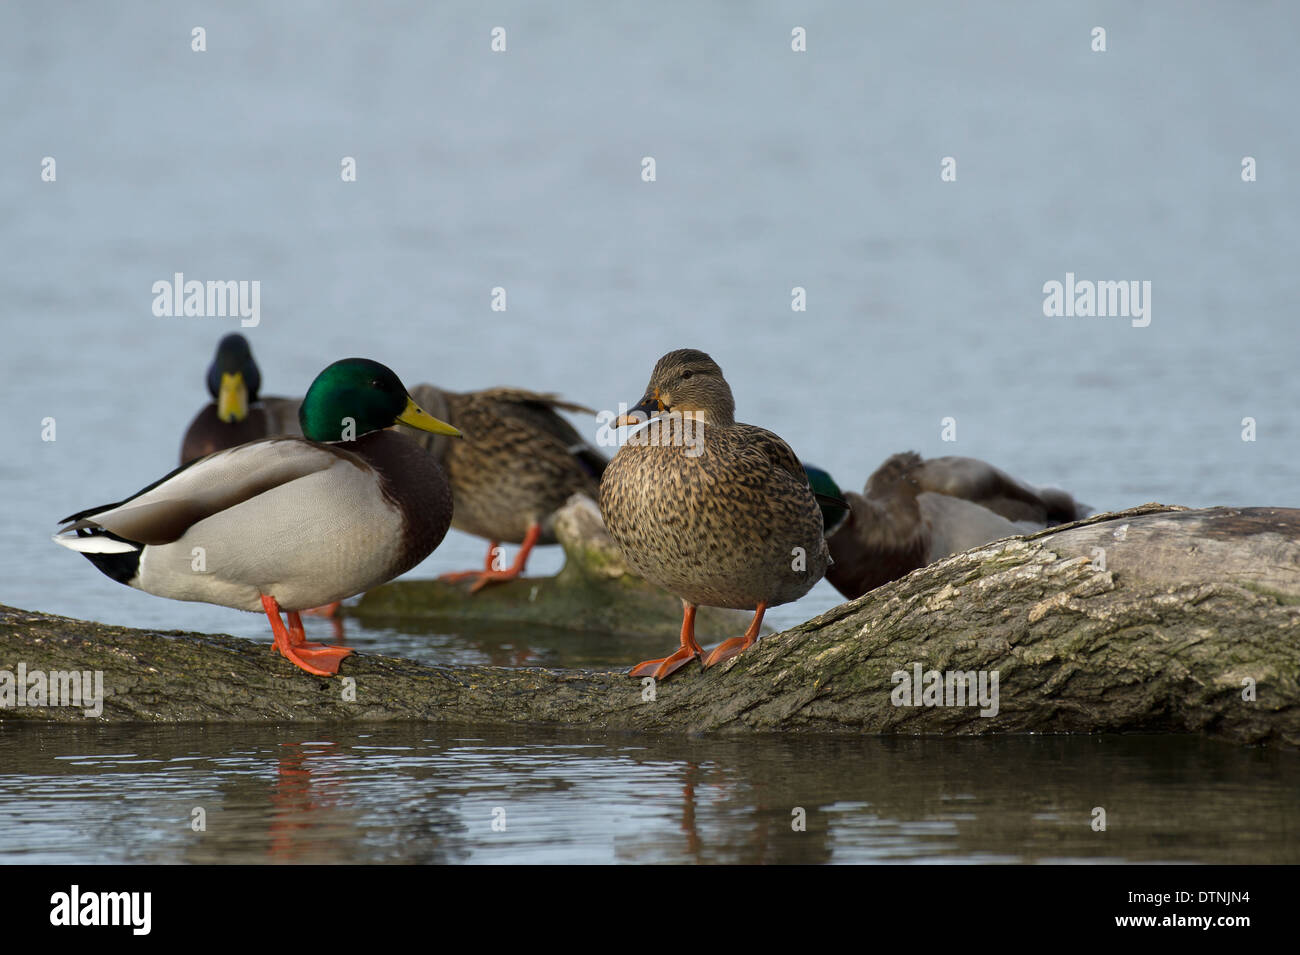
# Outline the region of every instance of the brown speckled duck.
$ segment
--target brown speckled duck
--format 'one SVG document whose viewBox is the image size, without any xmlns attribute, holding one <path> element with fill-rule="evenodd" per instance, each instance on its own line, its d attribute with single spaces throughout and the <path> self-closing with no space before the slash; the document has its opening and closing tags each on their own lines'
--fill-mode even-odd
<svg viewBox="0 0 1300 955">
<path fill-rule="evenodd" d="M 201 410 L 188 427 L 183 439 L 180 460 L 181 465 L 218 450 L 224 450 L 266 437 L 301 434 L 298 418 L 299 400 L 260 396 L 260 372 L 252 356 L 249 344 L 243 335 L 233 332 L 222 338 L 206 376 L 207 389 L 214 400 Z"/>
<path fill-rule="evenodd" d="M 414 399 L 433 414 L 457 427 L 465 437 L 455 441 L 422 432 L 408 432 L 440 460 L 446 470 L 454 499 L 453 527 L 490 541 L 484 569 L 441 575 L 444 580 L 474 579 L 472 593 L 495 581 L 511 580 L 521 575 L 533 546 L 556 543 L 553 526 L 554 514 L 572 494 L 580 492 L 595 498 L 608 459 L 585 441 L 556 410 L 593 414 L 592 409 L 559 400 L 555 395 L 505 387 L 456 394 L 424 383 L 412 389 Z M 503 542 L 521 544 L 512 566 L 499 567 L 499 545 Z"/>
<path fill-rule="evenodd" d="M 850 600 L 929 563 L 1000 538 L 1028 533 L 1088 516 L 1090 509 L 1065 492 L 1054 488 L 1034 488 L 979 459 L 951 456 L 923 460 L 917 453 L 909 452 L 892 455 L 868 479 L 863 494 L 842 493 L 850 509 L 823 507 L 833 565 L 826 579 Z M 839 496 L 841 491 L 827 472 L 811 465 L 804 465 L 814 488 L 823 494 Z"/>
<path fill-rule="evenodd" d="M 666 658 L 642 662 L 629 675 L 664 678 L 698 656 L 707 668 L 736 655 L 756 642 L 766 608 L 795 600 L 807 593 L 825 573 L 830 561 L 817 501 L 797 456 L 780 437 L 762 428 L 734 421 L 734 397 L 718 365 L 701 350 L 685 349 L 669 352 L 657 362 L 642 400 L 618 425 L 659 418 L 629 437 L 606 469 L 600 488 L 600 505 L 605 524 L 635 572 L 683 599 L 684 613 L 679 648 Z M 694 638 L 693 625 L 697 605 L 754 610 L 754 619 L 743 637 L 730 638 L 706 655 Z"/>
</svg>

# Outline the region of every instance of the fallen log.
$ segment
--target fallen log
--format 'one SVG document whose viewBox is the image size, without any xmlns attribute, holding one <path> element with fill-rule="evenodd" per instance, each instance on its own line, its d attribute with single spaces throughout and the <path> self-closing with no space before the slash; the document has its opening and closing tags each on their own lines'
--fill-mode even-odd
<svg viewBox="0 0 1300 955">
<path fill-rule="evenodd" d="M 470 593 L 470 582 L 450 583 L 435 579 L 399 579 L 367 592 L 355 606 L 344 607 L 342 613 L 374 625 L 416 620 L 435 622 L 454 628 L 468 624 L 497 623 L 524 630 L 541 626 L 593 633 L 660 637 L 670 645 L 680 632 L 682 609 L 680 600 L 631 573 L 619 549 L 605 529 L 596 502 L 577 493 L 555 516 L 555 532 L 566 556 L 563 568 L 556 576 L 523 578 L 495 583 L 477 593 Z M 717 642 L 744 630 L 753 616 L 750 612 L 701 607 L 695 620 L 698 639 Z"/>
<path fill-rule="evenodd" d="M 630 679 L 624 673 L 480 667 L 430 667 L 367 653 L 347 658 L 338 678 L 311 678 L 259 644 L 233 637 L 134 630 L 0 608 L 0 671 L 103 671 L 102 721 L 432 721 L 565 724 L 594 729 L 684 732 L 760 731 L 936 734 L 1145 732 L 1200 733 L 1236 742 L 1300 746 L 1300 510 L 1272 508 L 1183 509 L 1149 505 L 987 545 L 940 561 L 761 643 L 710 672 L 690 666 L 657 686 Z M 969 700 L 951 706 L 948 673 L 969 674 L 990 689 L 996 672 L 997 706 Z M 0 719 L 87 721 L 84 710 L 68 706 L 13 708 L 11 703 Z"/>
</svg>

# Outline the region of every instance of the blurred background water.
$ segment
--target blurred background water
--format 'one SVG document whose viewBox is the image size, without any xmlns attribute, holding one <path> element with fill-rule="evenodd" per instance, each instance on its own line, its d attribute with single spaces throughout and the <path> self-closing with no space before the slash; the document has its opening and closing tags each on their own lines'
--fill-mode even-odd
<svg viewBox="0 0 1300 955">
<path fill-rule="evenodd" d="M 736 394 L 739 418 L 772 429 L 853 489 L 892 451 L 980 456 L 1033 483 L 1061 485 L 1100 510 L 1141 503 L 1297 505 L 1295 381 L 1298 210 L 1295 40 L 1300 9 L 1288 3 L 935 4 L 889 7 L 850 3 L 695 5 L 337 3 L 211 6 L 197 3 L 13 3 L 0 6 L 0 268 L 1 300 L 0 602 L 133 626 L 230 632 L 269 641 L 263 618 L 222 608 L 165 601 L 121 587 L 47 540 L 58 517 L 127 496 L 174 466 L 183 429 L 206 399 L 202 378 L 215 344 L 237 319 L 154 317 L 152 283 L 173 277 L 261 282 L 261 322 L 249 335 L 269 394 L 301 395 L 316 372 L 335 358 L 363 354 L 390 364 L 404 380 L 466 390 L 505 383 L 553 391 L 603 410 L 639 398 L 655 358 L 672 347 L 702 347 L 720 362 Z M 1043 316 L 1043 285 L 1070 272 L 1082 279 L 1151 281 L 1151 320 Z M 454 662 L 489 662 L 493 652 L 459 636 L 352 628 L 358 646 Z M 454 532 L 414 576 L 479 566 L 485 544 Z M 840 601 L 827 583 L 767 618 L 780 628 Z M 560 554 L 548 548 L 529 565 L 534 574 L 557 570 Z M 566 662 L 543 645 L 523 662 Z M 340 180 L 342 157 L 356 158 L 357 182 Z M 1244 156 L 1256 158 L 1259 181 L 1242 182 Z M 791 51 L 793 27 L 807 29 L 807 52 Z M 956 158 L 956 182 L 940 181 L 942 158 Z M 1093 27 L 1106 28 L 1107 52 L 1091 51 Z M 791 311 L 793 287 L 806 288 L 807 312 Z M 57 181 L 41 181 L 42 158 L 56 159 Z M 191 50 L 192 28 L 205 28 L 207 52 Z M 506 29 L 506 52 L 489 48 L 495 26 Z M 507 290 L 507 311 L 489 308 L 496 286 Z M 583 665 L 629 662 L 583 651 Z M 1242 441 L 1244 417 L 1257 420 L 1257 441 Z M 956 419 L 956 442 L 940 440 L 945 417 Z M 645 156 L 656 159 L 656 182 L 640 178 Z M 41 440 L 45 418 L 56 419 L 57 440 Z"/>
</svg>

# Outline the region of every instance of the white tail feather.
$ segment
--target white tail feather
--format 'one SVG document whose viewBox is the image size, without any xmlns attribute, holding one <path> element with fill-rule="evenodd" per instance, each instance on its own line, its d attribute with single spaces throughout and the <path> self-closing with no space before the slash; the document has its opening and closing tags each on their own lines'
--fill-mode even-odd
<svg viewBox="0 0 1300 955">
<path fill-rule="evenodd" d="M 105 535 L 79 536 L 69 536 L 61 534 L 54 534 L 51 539 L 55 542 L 72 550 L 83 553 L 95 553 L 106 554 L 134 552 L 140 550 L 139 546 L 128 542 L 116 540 Z"/>
</svg>

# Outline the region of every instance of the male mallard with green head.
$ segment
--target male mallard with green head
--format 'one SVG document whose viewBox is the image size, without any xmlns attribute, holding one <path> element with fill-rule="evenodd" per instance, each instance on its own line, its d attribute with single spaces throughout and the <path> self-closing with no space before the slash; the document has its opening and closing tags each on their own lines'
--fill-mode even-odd
<svg viewBox="0 0 1300 955">
<path fill-rule="evenodd" d="M 826 579 L 850 600 L 929 563 L 1001 538 L 1033 532 L 1055 524 L 1081 519 L 1091 511 L 1063 491 L 1052 488 L 1034 488 L 979 459 L 951 456 L 924 460 L 913 451 L 892 455 L 868 479 L 863 494 L 843 493 L 849 508 L 826 508 L 827 537 L 834 564 Z M 830 474 L 811 465 L 805 466 L 813 487 L 826 495 L 842 495 Z"/>
<path fill-rule="evenodd" d="M 433 433 L 457 436 L 456 429 L 422 411 L 390 368 L 371 360 L 352 358 L 333 363 L 315 378 L 299 411 L 303 436 L 266 438 L 206 456 L 183 466 L 124 501 L 68 516 L 54 541 L 81 553 L 112 579 L 159 596 L 267 613 L 274 635 L 274 648 L 300 668 L 317 675 L 333 675 L 350 649 L 306 643 L 299 612 L 361 593 L 413 568 L 440 543 L 450 524 L 453 501 L 439 463 L 406 437 L 389 429 L 400 422 Z M 288 612 L 288 631 L 279 616 Z"/>
<path fill-rule="evenodd" d="M 491 583 L 520 577 L 533 546 L 555 543 L 554 516 L 574 492 L 596 497 L 607 458 L 584 441 L 558 410 L 594 414 L 591 409 L 559 400 L 555 395 L 505 387 L 462 393 L 441 390 L 431 385 L 417 385 L 411 393 L 423 408 L 458 427 L 464 439 L 453 442 L 433 435 L 414 435 L 445 467 L 454 500 L 453 528 L 489 540 L 485 569 L 444 574 L 442 580 L 473 578 L 472 593 Z M 499 556 L 502 541 L 521 545 L 512 566 L 501 568 Z"/>
<path fill-rule="evenodd" d="M 824 574 L 830 562 L 819 505 L 797 456 L 780 437 L 762 428 L 734 421 L 734 397 L 718 365 L 703 351 L 683 349 L 668 353 L 657 362 L 642 400 L 618 425 L 658 419 L 630 436 L 607 467 L 600 486 L 600 507 L 607 528 L 636 573 L 683 599 L 684 612 L 679 649 L 668 657 L 639 663 L 629 674 L 662 679 L 697 657 L 708 667 L 730 658 L 755 643 L 766 608 L 794 601 L 808 592 Z M 754 619 L 743 637 L 731 638 L 706 655 L 692 632 L 697 605 L 754 610 Z"/>
<path fill-rule="evenodd" d="M 222 338 L 206 376 L 207 389 L 214 399 L 200 411 L 188 428 L 183 439 L 180 463 L 184 464 L 212 452 L 238 446 L 261 438 L 284 434 L 300 434 L 297 417 L 299 401 L 275 397 L 260 398 L 260 372 L 253 358 L 249 344 L 243 335 L 233 332 Z"/>
</svg>

